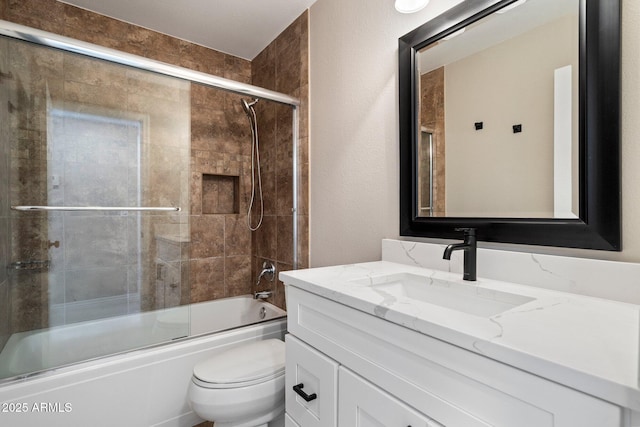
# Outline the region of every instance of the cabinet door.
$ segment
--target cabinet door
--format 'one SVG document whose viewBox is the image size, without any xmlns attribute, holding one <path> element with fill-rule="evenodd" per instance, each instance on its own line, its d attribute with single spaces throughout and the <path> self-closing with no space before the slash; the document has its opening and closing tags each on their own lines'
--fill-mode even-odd
<svg viewBox="0 0 640 427">
<path fill-rule="evenodd" d="M 345 368 L 340 366 L 338 375 L 340 401 L 338 417 L 338 427 L 443 427 L 442 425 L 427 417 Z"/>
<path fill-rule="evenodd" d="M 337 417 L 337 385 L 338 365 L 335 361 L 289 334 L 285 336 L 286 348 L 285 402 L 287 414 L 298 424 L 302 427 L 335 427 Z"/>
<path fill-rule="evenodd" d="M 287 414 L 285 414 L 285 418 L 284 427 L 299 427 L 299 425 Z"/>
</svg>

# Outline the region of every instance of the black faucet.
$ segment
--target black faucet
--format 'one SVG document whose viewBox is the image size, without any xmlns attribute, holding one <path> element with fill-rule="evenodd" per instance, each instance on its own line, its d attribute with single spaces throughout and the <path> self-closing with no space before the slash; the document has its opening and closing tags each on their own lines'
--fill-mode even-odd
<svg viewBox="0 0 640 427">
<path fill-rule="evenodd" d="M 464 243 L 451 244 L 446 247 L 442 258 L 449 260 L 453 251 L 458 250 L 464 250 L 464 268 L 463 279 L 469 281 L 476 281 L 476 272 L 477 250 L 476 230 L 473 228 L 456 228 L 455 230 L 464 232 Z"/>
</svg>

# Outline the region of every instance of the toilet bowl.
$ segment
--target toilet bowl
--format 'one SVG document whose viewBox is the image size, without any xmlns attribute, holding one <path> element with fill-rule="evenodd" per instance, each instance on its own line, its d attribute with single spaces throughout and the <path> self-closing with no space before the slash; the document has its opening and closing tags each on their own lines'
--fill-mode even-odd
<svg viewBox="0 0 640 427">
<path fill-rule="evenodd" d="M 203 419 L 214 422 L 214 427 L 265 427 L 284 412 L 284 393 L 285 347 L 284 342 L 276 339 L 268 339 L 238 346 L 218 354 L 195 365 L 188 393 L 188 400 L 194 412 Z"/>
</svg>

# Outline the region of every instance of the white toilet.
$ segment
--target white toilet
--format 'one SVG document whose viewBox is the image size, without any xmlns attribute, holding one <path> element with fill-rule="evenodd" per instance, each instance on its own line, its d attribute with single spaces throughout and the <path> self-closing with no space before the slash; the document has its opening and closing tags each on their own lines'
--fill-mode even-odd
<svg viewBox="0 0 640 427">
<path fill-rule="evenodd" d="M 195 365 L 188 393 L 188 398 L 193 411 L 203 419 L 214 422 L 214 427 L 267 427 L 268 423 L 284 414 L 285 358 L 285 342 L 275 339 L 268 339 L 235 347 L 214 356 Z"/>
</svg>

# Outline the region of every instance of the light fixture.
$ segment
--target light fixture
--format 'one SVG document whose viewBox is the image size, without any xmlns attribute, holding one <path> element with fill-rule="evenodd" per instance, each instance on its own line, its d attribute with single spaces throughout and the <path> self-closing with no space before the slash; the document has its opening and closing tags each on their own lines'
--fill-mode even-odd
<svg viewBox="0 0 640 427">
<path fill-rule="evenodd" d="M 518 0 L 513 3 L 512 3 L 505 7 L 497 11 L 496 13 L 500 14 L 505 13 L 525 3 L 528 0 Z"/>
<path fill-rule="evenodd" d="M 424 8 L 428 4 L 429 0 L 395 0 L 395 7 L 398 12 L 405 13 L 413 13 L 418 11 Z"/>
</svg>

